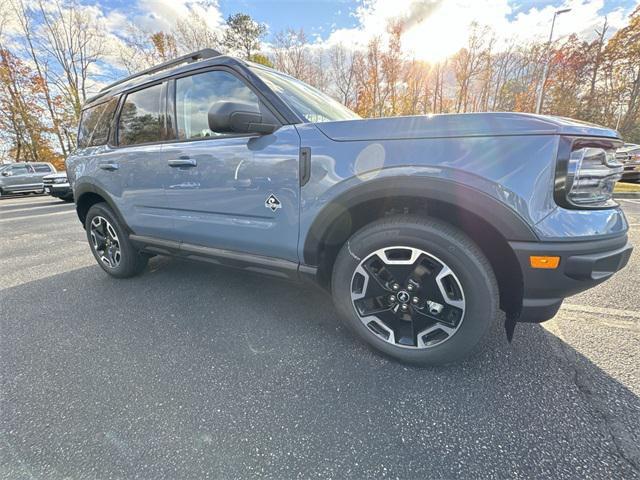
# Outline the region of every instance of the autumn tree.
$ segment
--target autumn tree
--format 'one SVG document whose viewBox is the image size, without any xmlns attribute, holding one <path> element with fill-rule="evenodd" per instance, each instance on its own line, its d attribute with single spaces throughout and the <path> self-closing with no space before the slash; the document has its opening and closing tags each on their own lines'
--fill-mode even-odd
<svg viewBox="0 0 640 480">
<path fill-rule="evenodd" d="M 616 32 L 606 45 L 604 53 L 609 68 L 610 74 L 620 79 L 618 83 L 611 83 L 612 87 L 616 90 L 615 94 L 626 106 L 625 111 L 619 122 L 619 129 L 622 135 L 640 142 L 640 6 L 638 6 L 630 17 L 630 23 Z"/>
<path fill-rule="evenodd" d="M 173 34 L 177 50 L 184 53 L 195 51 L 207 48 L 212 48 L 216 49 L 220 47 L 220 40 L 218 32 L 214 31 L 205 21 L 202 16 L 192 10 L 186 17 L 178 19 Z"/>
<path fill-rule="evenodd" d="M 473 23 L 470 30 L 470 34 L 467 47 L 460 50 L 453 58 L 453 65 L 458 89 L 456 103 L 456 112 L 466 112 L 467 110 L 472 84 L 481 71 L 483 65 L 485 64 L 487 52 L 486 48 L 487 36 L 490 33 L 488 27 L 481 27 L 477 23 Z"/>
<path fill-rule="evenodd" d="M 43 121 L 44 111 L 42 104 L 43 85 L 42 78 L 25 63 L 6 49 L 0 49 L 0 112 L 0 129 L 5 137 L 11 144 L 13 158 L 18 161 L 51 161 L 56 160 L 56 155 L 51 147 L 47 135 L 51 132 Z"/>
<path fill-rule="evenodd" d="M 310 63 L 309 46 L 307 40 L 306 35 L 303 29 L 298 30 L 288 29 L 276 34 L 273 43 L 273 63 L 276 69 L 304 81 L 308 81 L 309 77 Z"/>
</svg>

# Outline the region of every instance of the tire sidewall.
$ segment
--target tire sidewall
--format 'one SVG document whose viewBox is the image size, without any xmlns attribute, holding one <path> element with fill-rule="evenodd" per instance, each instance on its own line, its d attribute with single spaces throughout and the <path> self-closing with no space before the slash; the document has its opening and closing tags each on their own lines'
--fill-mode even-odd
<svg viewBox="0 0 640 480">
<path fill-rule="evenodd" d="M 131 244 L 128 238 L 128 233 L 123 227 L 107 205 L 102 202 L 91 207 L 88 212 L 85 221 L 85 228 L 87 239 L 89 243 L 91 251 L 99 266 L 107 273 L 115 277 L 125 277 L 130 276 L 131 270 L 137 259 L 138 253 Z M 115 230 L 119 241 L 121 256 L 121 262 L 114 268 L 108 267 L 102 262 L 94 248 L 90 233 L 91 229 L 91 221 L 97 216 L 102 216 L 110 223 Z"/>
<path fill-rule="evenodd" d="M 484 339 L 497 315 L 497 289 L 492 271 L 487 271 L 488 262 L 479 249 L 475 249 L 461 238 L 462 233 L 441 222 L 415 223 L 409 221 L 375 224 L 365 227 L 354 235 L 341 251 L 336 260 L 332 282 L 332 292 L 336 306 L 350 329 L 372 346 L 384 353 L 406 362 L 420 364 L 443 364 L 462 358 L 470 354 Z M 374 334 L 362 322 L 356 312 L 350 296 L 353 274 L 360 262 L 376 250 L 395 246 L 404 246 L 418 248 L 436 257 L 448 265 L 460 281 L 465 297 L 465 313 L 462 324 L 452 337 L 438 345 L 424 349 L 414 349 L 391 345 Z"/>
</svg>

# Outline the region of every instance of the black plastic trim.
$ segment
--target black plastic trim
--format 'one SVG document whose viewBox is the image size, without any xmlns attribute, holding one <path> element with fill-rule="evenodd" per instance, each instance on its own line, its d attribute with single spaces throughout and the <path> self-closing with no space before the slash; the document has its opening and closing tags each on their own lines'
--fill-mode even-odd
<svg viewBox="0 0 640 480">
<path fill-rule="evenodd" d="M 300 186 L 306 185 L 310 179 L 311 173 L 311 149 L 308 147 L 301 147 L 300 150 Z"/>
<path fill-rule="evenodd" d="M 523 322 L 541 322 L 553 317 L 565 298 L 593 287 L 606 280 L 626 266 L 633 249 L 626 234 L 612 238 L 589 241 L 557 242 L 509 242 L 520 265 L 523 278 L 523 291 L 522 308 L 518 321 Z M 560 256 L 560 263 L 557 269 L 535 269 L 530 266 L 528 258 L 532 255 Z"/>
<path fill-rule="evenodd" d="M 426 202 L 431 201 L 445 202 L 467 210 L 492 224 L 505 239 L 515 241 L 538 241 L 539 239 L 529 224 L 511 208 L 486 194 L 469 186 L 449 180 L 429 177 L 403 176 L 369 181 L 347 191 L 327 204 L 317 216 L 307 234 L 304 246 L 304 262 L 310 265 L 319 265 L 319 253 L 323 244 L 325 235 L 330 231 L 330 227 L 345 211 L 372 200 L 386 200 L 396 197 L 418 198 Z"/>
<path fill-rule="evenodd" d="M 198 261 L 205 261 L 250 271 L 272 275 L 285 278 L 298 279 L 299 263 L 273 257 L 264 256 L 218 248 L 204 246 L 140 235 L 130 234 L 128 238 L 143 250 L 166 255 L 171 255 Z M 304 275 L 315 277 L 315 269 L 311 268 L 304 268 Z"/>
<path fill-rule="evenodd" d="M 73 191 L 77 212 L 77 205 L 81 200 L 82 196 L 88 193 L 93 193 L 102 197 L 112 210 L 121 224 L 130 231 L 131 231 L 124 219 L 124 218 L 119 209 L 105 190 L 91 183 L 84 182 L 82 183 L 78 183 L 73 187 Z M 84 224 L 80 218 L 78 211 L 78 217 L 83 225 L 84 227 Z"/>
</svg>

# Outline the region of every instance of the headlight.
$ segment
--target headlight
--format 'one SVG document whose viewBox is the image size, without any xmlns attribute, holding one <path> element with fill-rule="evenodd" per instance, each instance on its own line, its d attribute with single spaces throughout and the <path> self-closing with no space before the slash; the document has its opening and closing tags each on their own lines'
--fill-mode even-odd
<svg viewBox="0 0 640 480">
<path fill-rule="evenodd" d="M 615 183 L 620 180 L 624 168 L 622 163 L 616 159 L 616 147 L 619 142 L 603 140 L 577 139 L 569 139 L 564 137 L 558 157 L 558 167 L 556 177 L 556 203 L 566 208 L 604 208 L 616 206 L 612 199 Z"/>
<path fill-rule="evenodd" d="M 67 178 L 56 178 L 55 180 L 54 178 L 54 183 L 67 183 Z"/>
<path fill-rule="evenodd" d="M 585 147 L 573 151 L 570 156 L 567 175 L 567 198 L 569 202 L 577 206 L 605 205 L 612 197 L 615 184 L 620 179 L 623 169 L 623 165 L 615 160 L 615 150 L 606 150 L 602 148 Z"/>
</svg>

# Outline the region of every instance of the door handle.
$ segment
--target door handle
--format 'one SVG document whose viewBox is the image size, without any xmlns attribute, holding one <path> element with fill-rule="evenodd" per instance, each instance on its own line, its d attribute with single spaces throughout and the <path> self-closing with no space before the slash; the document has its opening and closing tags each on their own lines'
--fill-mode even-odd
<svg viewBox="0 0 640 480">
<path fill-rule="evenodd" d="M 187 157 L 179 157 L 178 159 L 174 159 L 168 160 L 168 165 L 171 167 L 193 167 L 197 166 L 197 163 L 195 159 Z"/>
<path fill-rule="evenodd" d="M 101 163 L 97 166 L 101 169 L 109 171 L 113 171 L 118 169 L 119 167 L 117 163 Z"/>
</svg>

